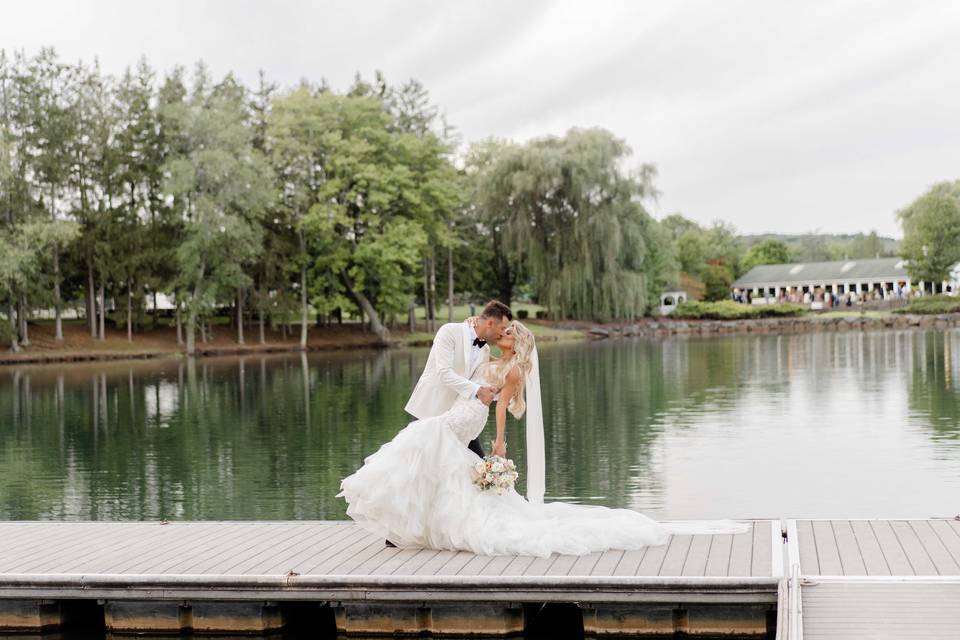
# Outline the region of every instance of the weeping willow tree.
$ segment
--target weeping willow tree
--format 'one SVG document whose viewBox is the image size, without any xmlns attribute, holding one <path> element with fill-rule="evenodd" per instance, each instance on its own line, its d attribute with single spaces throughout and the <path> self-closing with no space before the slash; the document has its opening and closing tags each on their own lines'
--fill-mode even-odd
<svg viewBox="0 0 960 640">
<path fill-rule="evenodd" d="M 572 129 L 564 136 L 535 139 L 523 145 L 504 146 L 484 174 L 478 191 L 484 210 L 501 212 L 499 230 L 511 257 L 529 276 L 537 301 L 549 307 L 552 317 L 603 320 L 631 320 L 641 315 L 655 303 L 671 271 L 670 245 L 658 223 L 646 213 L 640 201 L 655 194 L 652 182 L 656 170 L 648 164 L 631 173 L 622 168 L 631 151 L 624 142 L 603 129 Z"/>
</svg>

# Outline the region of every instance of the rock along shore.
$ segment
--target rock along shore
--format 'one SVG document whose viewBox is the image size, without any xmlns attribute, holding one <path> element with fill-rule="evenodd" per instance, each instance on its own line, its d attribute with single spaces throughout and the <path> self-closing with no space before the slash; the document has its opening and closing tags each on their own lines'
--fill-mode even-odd
<svg viewBox="0 0 960 640">
<path fill-rule="evenodd" d="M 890 329 L 943 329 L 960 326 L 960 313 L 931 315 L 891 315 L 879 317 L 867 316 L 819 317 L 815 315 L 795 317 L 733 320 L 686 320 L 665 318 L 643 319 L 633 323 L 595 325 L 573 322 L 567 323 L 559 322 L 552 325 L 559 329 L 580 329 L 593 339 L 628 337 L 710 336 L 737 334 L 784 334 L 818 332 L 872 331 Z"/>
</svg>

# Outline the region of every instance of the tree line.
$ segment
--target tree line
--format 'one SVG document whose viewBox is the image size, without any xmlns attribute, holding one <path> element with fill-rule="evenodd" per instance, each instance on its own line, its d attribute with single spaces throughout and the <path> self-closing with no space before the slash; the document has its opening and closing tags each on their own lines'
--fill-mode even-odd
<svg viewBox="0 0 960 640">
<path fill-rule="evenodd" d="M 706 228 L 677 214 L 656 221 L 643 206 L 657 195 L 653 165 L 631 165 L 631 151 L 622 139 L 603 129 L 577 129 L 524 142 L 490 139 L 463 145 L 419 81 L 391 83 L 379 73 L 370 81 L 358 75 L 346 91 L 336 91 L 323 81 L 282 89 L 261 74 L 255 87 L 245 87 L 232 73 L 215 79 L 203 63 L 159 74 L 143 59 L 117 77 L 104 73 L 97 64 L 63 62 L 51 48 L 34 54 L 0 52 L 0 333 L 16 351 L 30 344 L 30 319 L 41 310 L 52 310 L 55 338 L 63 340 L 63 310 L 77 307 L 91 335 L 104 340 L 108 321 L 125 327 L 128 338 L 159 322 L 158 296 L 174 301 L 170 321 L 190 354 L 208 337 L 212 319 L 229 313 L 241 344 L 245 327 L 255 326 L 263 342 L 267 326 L 299 325 L 301 345 L 305 347 L 310 326 L 357 316 L 384 343 L 392 328 L 412 326 L 414 305 L 422 306 L 431 329 L 440 305 L 467 301 L 532 299 L 547 308 L 550 318 L 629 321 L 653 310 L 663 289 L 682 286 L 711 300 L 728 296 L 731 280 L 755 264 L 803 259 L 803 252 L 772 239 L 750 245 L 724 222 Z M 852 239 L 840 250 L 851 258 L 889 250 L 875 234 Z M 920 229 L 941 239 L 951 238 L 910 211 L 937 207 L 923 199 L 901 214 L 905 230 Z M 941 257 L 940 241 L 907 245 Z"/>
<path fill-rule="evenodd" d="M 321 81 L 282 90 L 261 74 L 257 87 L 247 88 L 231 74 L 216 80 L 201 62 L 189 74 L 179 67 L 161 77 L 144 59 L 117 78 L 103 73 L 97 64 L 66 64 L 49 48 L 34 55 L 0 52 L 0 300 L 3 331 L 15 351 L 30 344 L 29 319 L 39 309 L 53 310 L 56 340 L 63 339 L 62 310 L 80 303 L 91 334 L 103 340 L 107 318 L 125 326 L 129 340 L 149 322 L 155 324 L 158 295 L 173 299 L 178 337 L 192 353 L 212 317 L 228 308 L 242 343 L 244 324 L 264 327 L 275 319 L 298 315 L 303 346 L 313 314 L 321 325 L 347 313 L 360 317 L 381 340 L 388 341 L 390 326 L 405 325 L 414 304 L 424 305 L 433 322 L 439 298 L 496 297 L 509 301 L 519 294 L 540 300 L 558 318 L 632 319 L 653 306 L 672 264 L 660 227 L 640 203 L 653 193 L 651 166 L 625 171 L 626 143 L 603 129 L 576 130 L 522 144 L 487 139 L 460 153 L 456 135 L 417 80 L 391 85 L 380 73 L 370 82 L 358 76 L 348 90 L 339 93 Z"/>
</svg>

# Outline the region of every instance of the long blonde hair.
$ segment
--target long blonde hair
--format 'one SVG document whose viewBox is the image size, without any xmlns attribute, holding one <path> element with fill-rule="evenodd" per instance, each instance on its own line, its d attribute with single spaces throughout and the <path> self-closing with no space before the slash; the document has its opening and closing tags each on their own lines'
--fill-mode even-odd
<svg viewBox="0 0 960 640">
<path fill-rule="evenodd" d="M 522 417 L 526 408 L 525 397 L 525 389 L 526 377 L 532 366 L 531 355 L 535 345 L 534 335 L 527 327 L 518 321 L 512 321 L 506 329 L 512 329 L 514 338 L 513 355 L 509 360 L 500 359 L 490 362 L 483 376 L 495 389 L 502 389 L 511 370 L 518 368 L 520 376 L 520 382 L 514 392 L 513 397 L 509 399 L 508 409 L 513 416 L 518 419 Z"/>
</svg>

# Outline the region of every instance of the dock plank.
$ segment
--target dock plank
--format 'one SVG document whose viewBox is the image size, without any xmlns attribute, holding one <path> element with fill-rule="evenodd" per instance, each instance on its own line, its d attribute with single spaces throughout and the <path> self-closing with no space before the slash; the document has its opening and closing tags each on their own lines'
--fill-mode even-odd
<svg viewBox="0 0 960 640">
<path fill-rule="evenodd" d="M 397 567 L 393 572 L 393 575 L 414 575 L 418 569 L 435 557 L 441 551 L 430 549 L 421 549 L 405 562 Z"/>
<path fill-rule="evenodd" d="M 551 556 L 543 558 L 536 558 L 526 569 L 523 575 L 528 576 L 544 576 L 559 556 L 558 554 L 551 554 Z"/>
<path fill-rule="evenodd" d="M 515 556 L 510 564 L 508 564 L 501 574 L 505 576 L 523 576 L 527 570 L 538 558 L 535 556 Z"/>
<path fill-rule="evenodd" d="M 603 552 L 595 552 L 577 557 L 576 561 L 572 566 L 567 575 L 574 576 L 589 576 L 601 558 Z"/>
<path fill-rule="evenodd" d="M 577 556 L 559 555 L 546 571 L 544 575 L 551 576 L 565 576 L 569 574 L 569 572 L 577 560 Z"/>
<path fill-rule="evenodd" d="M 663 576 L 678 576 L 682 575 L 682 569 L 692 543 L 693 535 L 675 535 L 671 537 L 665 556 L 658 575 Z"/>
<path fill-rule="evenodd" d="M 475 557 L 475 554 L 463 551 L 459 551 L 436 571 L 434 575 L 458 575 L 461 570 Z"/>
<path fill-rule="evenodd" d="M 250 533 L 245 527 L 228 527 L 220 525 L 213 525 L 208 535 L 204 536 L 201 541 L 189 547 L 177 546 L 176 536 L 172 537 L 169 544 L 158 550 L 158 554 L 145 556 L 138 562 L 133 563 L 123 569 L 122 573 L 151 574 L 177 573 L 182 565 L 207 556 L 218 549 L 231 548 L 235 542 Z"/>
<path fill-rule="evenodd" d="M 291 550 L 299 548 L 312 531 L 315 525 L 309 524 L 291 527 L 286 531 L 278 531 L 274 538 L 262 541 L 248 553 L 239 555 L 234 558 L 229 558 L 216 569 L 218 573 L 226 575 L 231 574 L 257 574 L 254 568 L 267 563 L 272 563 L 279 559 L 286 559 L 292 554 Z"/>
<path fill-rule="evenodd" d="M 728 571 L 728 575 L 733 576 L 752 576 L 751 567 L 753 552 L 752 548 L 754 531 L 758 524 L 753 523 L 748 531 L 742 533 L 734 534 L 732 544 L 730 562 Z"/>
<path fill-rule="evenodd" d="M 807 520 L 797 520 L 796 525 L 798 538 L 797 543 L 799 551 L 801 570 L 804 575 L 821 575 L 819 561 L 817 555 L 817 549 L 816 542 L 811 521 Z"/>
<path fill-rule="evenodd" d="M 635 575 L 640 576 L 659 576 L 666 556 L 666 555 L 674 536 L 671 537 L 667 544 L 661 545 L 654 547 L 648 547 L 642 559 L 637 568 Z"/>
<path fill-rule="evenodd" d="M 909 521 L 910 525 L 933 564 L 938 575 L 960 575 L 960 567 L 948 548 L 934 529 L 930 521 Z"/>
<path fill-rule="evenodd" d="M 888 576 L 892 574 L 881 548 L 880 544 L 869 521 L 858 520 L 850 522 L 850 527 L 856 541 L 867 576 Z"/>
<path fill-rule="evenodd" d="M 645 555 L 651 547 L 646 547 L 639 550 L 633 550 L 624 552 L 614 570 L 613 575 L 628 576 L 635 576 Z"/>
<path fill-rule="evenodd" d="M 609 576 L 613 574 L 620 561 L 626 552 L 622 550 L 608 550 L 602 554 L 598 561 L 591 571 L 591 575 Z"/>
<path fill-rule="evenodd" d="M 831 521 L 827 520 L 815 520 L 811 523 L 819 566 L 819 575 L 844 575 L 838 548 Z"/>
<path fill-rule="evenodd" d="M 298 560 L 298 565 L 303 570 L 299 571 L 305 575 L 314 573 L 317 567 L 327 559 L 333 557 L 337 550 L 345 548 L 370 534 L 358 527 L 357 530 L 344 529 L 343 531 L 335 531 L 328 533 L 320 543 L 316 544 L 312 552 Z M 394 547 L 384 547 L 391 549 L 397 549 Z"/>
<path fill-rule="evenodd" d="M 478 575 L 481 570 L 494 559 L 494 556 L 474 555 L 459 568 L 456 575 Z"/>
<path fill-rule="evenodd" d="M 916 575 L 906 553 L 888 521 L 879 521 L 869 521 L 871 526 L 878 541 L 892 576 L 903 576 Z"/>
<path fill-rule="evenodd" d="M 129 547 L 143 546 L 146 538 L 161 535 L 160 526 L 155 524 L 143 524 L 103 531 L 95 538 L 91 537 L 77 525 L 69 527 L 76 537 L 72 540 L 60 544 L 54 552 L 38 557 L 34 556 L 34 561 L 20 569 L 23 573 L 44 573 L 54 571 L 68 573 L 78 566 L 94 564 L 106 557 L 121 553 Z"/>
<path fill-rule="evenodd" d="M 831 524 L 836 541 L 840 564 L 844 575 L 868 575 L 862 552 L 850 521 L 844 520 L 832 520 Z"/>
<path fill-rule="evenodd" d="M 960 565 L 960 535 L 955 532 L 947 521 L 941 520 L 931 520 L 929 524 L 931 528 L 935 533 L 940 541 L 948 551 L 955 564 Z"/>
<path fill-rule="evenodd" d="M 710 535 L 694 535 L 686 558 L 681 569 L 681 576 L 701 576 L 705 575 L 707 563 L 709 556 L 714 536 Z"/>
<path fill-rule="evenodd" d="M 752 558 L 751 561 L 751 576 L 772 576 L 772 548 L 771 527 L 772 525 L 770 521 L 759 521 L 754 523 L 753 528 Z"/>
<path fill-rule="evenodd" d="M 383 540 L 378 536 L 374 536 L 372 540 L 367 545 L 351 556 L 341 559 L 339 563 L 329 569 L 329 573 L 335 575 L 343 575 L 350 574 L 353 570 L 369 560 L 381 552 L 386 546 Z"/>
<path fill-rule="evenodd" d="M 333 527 L 326 523 L 317 523 L 311 532 L 302 539 L 297 547 L 290 549 L 286 555 L 267 558 L 257 565 L 248 569 L 251 574 L 270 575 L 279 573 L 286 574 L 290 571 L 302 573 L 302 564 L 315 553 L 316 548 L 321 545 L 333 532 Z"/>
<path fill-rule="evenodd" d="M 354 568 L 343 573 L 350 575 L 372 575 L 375 570 L 384 563 L 400 552 L 399 548 L 384 546 L 381 550 Z"/>
<path fill-rule="evenodd" d="M 933 560 L 923 545 L 917 533 L 908 520 L 896 520 L 889 523 L 907 556 L 915 575 L 939 575 Z"/>
<path fill-rule="evenodd" d="M 499 576 L 512 561 L 515 556 L 495 556 L 492 561 L 485 565 L 478 575 L 487 576 Z"/>
<path fill-rule="evenodd" d="M 223 535 L 223 527 L 216 523 L 204 523 L 195 525 L 183 525 L 177 524 L 175 529 L 167 529 L 175 525 L 162 525 L 165 537 L 152 545 L 150 550 L 141 554 L 132 554 L 116 559 L 109 572 L 118 574 L 136 572 L 145 574 L 152 573 L 162 573 L 157 567 L 184 553 L 183 548 L 195 548 L 211 539 Z"/>
<path fill-rule="evenodd" d="M 733 543 L 733 534 L 720 534 L 714 536 L 709 555 L 705 569 L 704 575 L 720 577 L 729 575 L 730 562 Z"/>
</svg>

